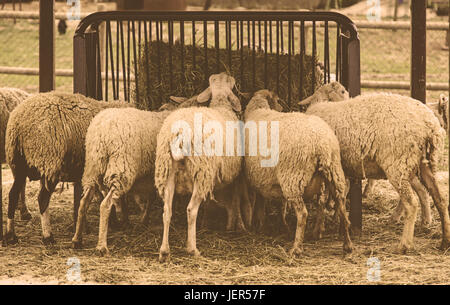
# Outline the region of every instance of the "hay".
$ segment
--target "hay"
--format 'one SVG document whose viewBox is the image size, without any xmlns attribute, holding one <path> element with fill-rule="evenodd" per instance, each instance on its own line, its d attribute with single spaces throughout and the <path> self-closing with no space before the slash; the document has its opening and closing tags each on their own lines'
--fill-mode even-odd
<svg viewBox="0 0 450 305">
<path fill-rule="evenodd" d="M 217 50 L 211 47 L 207 48 L 207 74 L 205 77 L 205 48 L 195 46 L 195 67 L 193 61 L 194 46 L 190 45 L 185 45 L 183 49 L 177 41 L 170 49 L 168 43 L 152 41 L 147 48 L 143 47 L 137 63 L 137 70 L 138 86 L 134 89 L 133 96 L 139 109 L 155 110 L 172 95 L 189 97 L 199 93 L 206 88 L 208 78 L 210 74 L 224 71 L 230 73 L 236 80 L 238 89 L 243 92 L 251 92 L 258 89 L 269 89 L 278 93 L 281 99 L 288 102 L 288 84 L 289 54 L 280 54 L 278 61 L 279 68 L 277 71 L 277 54 L 267 54 L 267 88 L 265 84 L 265 52 L 257 50 L 253 59 L 253 50 L 246 47 L 242 50 L 242 61 L 241 57 L 241 50 L 231 50 L 231 70 L 228 65 L 229 61 L 229 52 L 225 49 L 219 49 L 219 67 L 217 67 Z M 323 73 L 317 64 L 317 58 L 306 54 L 302 61 L 300 54 L 290 56 L 291 80 L 291 105 L 300 100 L 300 91 L 303 98 L 310 95 L 323 84 Z M 303 84 L 300 83 L 300 62 L 303 62 Z M 315 86 L 312 85 L 312 67 L 315 67 Z M 181 67 L 182 49 L 184 53 L 183 58 L 184 74 Z M 279 91 L 277 87 L 277 75 L 279 75 Z M 172 55 L 172 70 L 170 62 L 170 51 Z M 241 61 L 243 65 L 243 71 L 241 80 Z M 253 80 L 253 66 L 256 74 Z M 138 89 L 139 91 L 139 99 L 136 98 Z"/>
</svg>

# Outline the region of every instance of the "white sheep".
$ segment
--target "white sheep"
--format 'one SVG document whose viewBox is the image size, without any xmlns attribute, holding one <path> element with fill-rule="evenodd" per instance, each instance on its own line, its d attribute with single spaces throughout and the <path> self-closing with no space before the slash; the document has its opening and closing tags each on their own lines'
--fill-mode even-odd
<svg viewBox="0 0 450 305">
<path fill-rule="evenodd" d="M 346 183 L 344 173 L 341 166 L 339 143 L 333 132 L 323 120 L 318 117 L 295 112 L 291 113 L 282 113 L 272 109 L 276 109 L 278 97 L 269 91 L 262 90 L 255 93 L 245 111 L 245 123 L 253 122 L 260 124 L 266 122 L 271 122 L 270 132 L 272 132 L 274 122 L 279 122 L 279 134 L 278 138 L 279 154 L 278 163 L 274 166 L 263 167 L 260 162 L 265 158 L 260 154 L 253 156 L 246 154 L 245 159 L 245 173 L 251 187 L 255 189 L 266 199 L 280 199 L 285 200 L 293 205 L 297 218 L 297 225 L 294 244 L 290 251 L 290 255 L 302 253 L 303 249 L 302 245 L 307 215 L 308 213 L 304 202 L 311 200 L 313 196 L 320 193 L 322 183 L 326 184 L 329 188 L 333 197 L 337 203 L 340 217 L 344 226 L 344 252 L 352 252 L 352 244 L 349 234 L 349 227 L 350 223 L 345 213 L 345 193 Z M 251 138 L 246 138 L 246 147 L 249 148 Z M 258 142 L 266 135 L 258 134 Z"/>
<path fill-rule="evenodd" d="M 160 262 L 166 261 L 170 256 L 169 241 L 169 229 L 172 212 L 172 204 L 174 193 L 185 194 L 192 194 L 187 209 L 188 228 L 187 249 L 188 253 L 196 256 L 201 255 L 196 246 L 196 221 L 198 209 L 202 201 L 214 196 L 215 191 L 221 191 L 229 192 L 227 198 L 232 197 L 230 201 L 235 208 L 239 209 L 238 187 L 233 182 L 240 172 L 242 158 L 234 152 L 229 156 L 219 156 L 211 150 L 218 152 L 222 146 L 222 154 L 227 143 L 223 133 L 221 136 L 218 130 L 226 130 L 226 122 L 237 122 L 236 112 L 241 112 L 241 105 L 239 100 L 232 92 L 235 82 L 234 78 L 224 73 L 209 76 L 210 87 L 199 95 L 198 100 L 201 104 L 211 97 L 210 108 L 199 108 L 179 109 L 170 114 L 164 122 L 157 139 L 157 146 L 155 170 L 155 184 L 164 202 L 164 210 L 163 219 L 164 227 L 163 238 L 159 258 Z M 209 149 L 202 151 L 203 146 L 198 146 L 210 141 L 212 136 L 216 136 Z M 193 140 L 186 134 L 190 131 L 194 133 Z M 198 131 L 203 133 L 198 137 L 194 136 Z"/>
<path fill-rule="evenodd" d="M 65 94 L 53 92 L 34 95 L 19 105 L 11 112 L 6 131 L 6 159 L 14 176 L 14 182 L 9 194 L 7 229 L 5 237 L 7 243 L 14 243 L 18 241 L 14 231 L 14 215 L 20 190 L 24 187 L 27 176 L 31 180 L 40 180 L 41 184 L 38 200 L 41 216 L 41 221 L 44 244 L 54 243 L 53 235 L 51 231 L 49 211 L 48 207 L 51 196 L 58 182 L 74 182 L 74 223 L 76 222 L 79 202 L 81 195 L 81 181 L 84 165 L 85 136 L 89 125 L 93 117 L 103 109 L 115 107 L 131 107 L 130 103 L 103 102 L 88 98 L 79 94 Z"/>
<path fill-rule="evenodd" d="M 368 178 L 375 179 L 388 179 L 399 194 L 405 211 L 404 229 L 399 246 L 400 251 L 404 252 L 413 247 L 414 226 L 417 212 L 417 202 L 414 196 L 411 181 L 416 175 L 420 178 L 431 195 L 440 215 L 442 224 L 442 248 L 447 248 L 450 244 L 450 222 L 448 212 L 448 207 L 436 182 L 435 173 L 445 134 L 433 112 L 419 101 L 401 95 L 382 93 L 376 93 L 359 96 L 345 101 L 330 103 L 318 103 L 309 107 L 306 113 L 319 116 L 327 122 L 336 134 L 340 144 L 343 169 L 347 177 L 362 179 Z"/>
<path fill-rule="evenodd" d="M 80 204 L 76 229 L 72 242 L 73 248 L 80 248 L 82 241 L 82 230 L 85 220 L 86 212 L 96 191 L 100 191 L 105 197 L 100 206 L 100 213 L 99 236 L 97 251 L 101 254 L 108 254 L 107 241 L 107 234 L 109 214 L 113 205 L 120 210 L 119 199 L 126 195 L 133 196 L 136 202 L 141 203 L 144 194 L 151 198 L 155 198 L 154 173 L 157 136 L 165 118 L 178 106 L 168 103 L 159 108 L 165 111 L 155 112 L 144 111 L 132 108 L 124 109 L 107 109 L 96 115 L 89 126 L 86 136 L 86 151 L 85 164 L 82 182 L 84 192 Z M 192 99 L 184 100 L 180 107 L 188 107 L 197 105 L 196 96 Z M 148 217 L 148 205 L 145 205 L 141 221 L 145 222 Z"/>
<path fill-rule="evenodd" d="M 422 226 L 426 226 L 430 225 L 432 221 L 432 217 L 430 205 L 428 200 L 427 191 L 417 176 L 411 180 L 411 184 L 414 190 L 419 197 L 419 201 L 421 205 L 422 216 L 421 221 Z M 448 132 L 448 115 L 446 111 L 448 108 L 448 99 L 445 95 L 441 94 L 438 102 L 426 104 L 433 112 L 439 121 L 442 127 Z M 367 198 L 372 191 L 374 187 L 375 183 L 375 179 L 368 179 L 368 180 L 363 192 L 363 197 Z M 392 217 L 394 221 L 398 222 L 403 214 L 403 208 L 401 200 L 395 210 Z"/>
<path fill-rule="evenodd" d="M 16 106 L 23 102 L 27 98 L 32 95 L 20 89 L 12 88 L 0 88 L 0 163 L 5 163 L 5 138 L 7 123 L 9 119 L 10 112 L 12 112 Z M 19 198 L 18 207 L 20 211 L 20 216 L 22 220 L 31 220 L 31 215 L 26 206 L 25 201 L 25 184 L 20 193 Z"/>
</svg>

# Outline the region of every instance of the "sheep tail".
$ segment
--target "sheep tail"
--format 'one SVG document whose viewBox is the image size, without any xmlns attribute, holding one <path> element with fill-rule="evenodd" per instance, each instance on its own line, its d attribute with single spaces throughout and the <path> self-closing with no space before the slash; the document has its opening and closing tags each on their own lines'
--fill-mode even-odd
<svg viewBox="0 0 450 305">
<path fill-rule="evenodd" d="M 162 137 L 162 139 L 158 138 L 158 142 L 156 154 L 155 167 L 155 185 L 161 197 L 164 195 L 165 188 L 172 170 L 173 170 L 173 163 L 175 159 L 173 157 L 170 145 L 171 141 L 166 138 Z"/>
<path fill-rule="evenodd" d="M 444 142 L 445 136 L 445 131 L 441 128 L 430 128 L 430 133 L 426 141 L 425 151 L 424 158 L 422 161 L 424 163 L 429 163 L 430 168 L 433 173 L 435 173 L 438 167 L 440 157 Z"/>
</svg>

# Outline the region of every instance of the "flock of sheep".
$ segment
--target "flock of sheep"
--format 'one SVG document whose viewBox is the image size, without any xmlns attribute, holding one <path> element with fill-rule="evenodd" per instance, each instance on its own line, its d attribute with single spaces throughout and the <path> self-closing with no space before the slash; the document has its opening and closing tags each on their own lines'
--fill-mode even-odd
<svg viewBox="0 0 450 305">
<path fill-rule="evenodd" d="M 3 242 L 10 245 L 17 242 L 14 226 L 15 211 L 18 206 L 23 220 L 32 217 L 26 207 L 24 194 L 26 179 L 40 180 L 39 203 L 44 244 L 54 243 L 50 221 L 49 205 L 51 196 L 59 182 L 74 183 L 74 204 L 73 217 L 75 232 L 72 242 L 74 248 L 82 248 L 82 234 L 85 229 L 88 206 L 96 196 L 101 196 L 98 250 L 102 255 L 108 253 L 107 236 L 110 214 L 114 207 L 123 222 L 128 221 L 127 204 L 131 198 L 142 207 L 142 222 L 148 222 L 149 208 L 159 194 L 164 203 L 162 243 L 159 258 L 162 263 L 170 258 L 169 232 L 174 194 L 191 195 L 187 210 L 187 253 L 200 256 L 196 243 L 196 221 L 200 204 L 212 198 L 227 209 L 227 230 L 244 230 L 264 221 L 264 205 L 273 200 L 292 207 L 297 218 L 295 237 L 290 255 L 301 254 L 308 213 L 305 202 L 317 201 L 319 208 L 313 235 L 319 239 L 323 229 L 323 212 L 325 205 L 317 199 L 324 191 L 329 194 L 328 208 L 334 202 L 335 214 L 340 217 L 344 252 L 351 252 L 353 247 L 349 232 L 350 224 L 346 211 L 346 200 L 350 178 L 369 179 L 364 195 L 369 193 L 375 179 L 388 179 L 400 196 L 400 202 L 393 216 L 398 218 L 404 213 L 404 226 L 398 249 L 403 252 L 413 247 L 414 228 L 418 209 L 417 193 L 422 209 L 422 223 L 431 223 L 430 207 L 426 193 L 430 194 L 439 213 L 442 226 L 442 249 L 450 248 L 450 233 L 449 204 L 437 184 L 435 174 L 448 127 L 448 99 L 442 96 L 438 103 L 427 106 L 411 98 L 393 94 L 377 93 L 362 95 L 350 99 L 344 87 L 335 81 L 317 89 L 314 95 L 299 103 L 308 106 L 306 113 L 288 112 L 283 102 L 270 90 L 260 90 L 251 95 L 234 93 L 235 81 L 231 75 L 221 73 L 210 76 L 208 89 L 191 98 L 172 98 L 157 111 L 136 110 L 131 103 L 98 101 L 76 94 L 46 93 L 31 95 L 16 89 L 0 88 L 0 157 L 10 165 L 14 180 L 9 196 L 7 227 Z M 214 121 L 225 131 L 227 122 L 256 122 L 278 122 L 278 158 L 275 166 L 261 166 L 261 161 L 267 157 L 260 154 L 200 155 L 179 154 L 172 147 L 180 136 L 172 126 L 181 120 L 193 128 L 198 115 L 202 115 L 204 131 L 206 122 Z M 262 140 L 245 137 L 244 148 L 247 153 L 251 145 Z M 215 144 L 225 148 L 226 138 L 223 134 Z M 180 141 L 177 147 L 184 152 L 187 144 L 197 144 Z M 203 133 L 203 142 L 212 133 Z M 249 101 L 243 110 L 244 99 Z M 268 127 L 268 134 L 275 125 Z"/>
</svg>

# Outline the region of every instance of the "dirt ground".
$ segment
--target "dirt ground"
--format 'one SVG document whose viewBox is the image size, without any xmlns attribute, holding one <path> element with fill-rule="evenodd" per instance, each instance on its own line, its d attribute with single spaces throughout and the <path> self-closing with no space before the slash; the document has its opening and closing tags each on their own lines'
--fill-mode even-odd
<svg viewBox="0 0 450 305">
<path fill-rule="evenodd" d="M 53 229 L 57 245 L 45 247 L 41 241 L 41 228 L 37 204 L 38 182 L 29 183 L 27 190 L 28 205 L 33 217 L 31 221 L 24 222 L 16 215 L 19 244 L 0 248 L 0 284 L 80 284 L 84 283 L 113 284 L 378 284 L 450 284 L 450 253 L 439 250 L 441 230 L 437 212 L 433 207 L 434 220 L 430 228 L 422 228 L 418 217 L 415 234 L 415 250 L 405 255 L 397 254 L 396 249 L 402 230 L 402 224 L 394 223 L 389 219 L 398 200 L 398 196 L 387 181 L 378 181 L 373 194 L 364 202 L 363 217 L 364 226 L 362 238 L 354 239 L 355 252 L 343 257 L 342 242 L 336 232 L 337 225 L 327 217 L 327 230 L 323 239 L 316 242 L 311 240 L 307 231 L 304 256 L 293 259 L 286 256 L 294 236 L 280 233 L 266 228 L 265 234 L 248 233 L 244 234 L 226 232 L 219 229 L 200 229 L 197 234 L 198 246 L 203 256 L 199 258 L 192 258 L 185 253 L 186 227 L 184 207 L 175 207 L 174 224 L 171 228 L 170 240 L 172 255 L 170 264 L 161 264 L 157 261 L 162 232 L 161 203 L 156 203 L 152 211 L 151 224 L 147 227 L 138 224 L 137 209 L 131 217 L 131 226 L 124 230 L 111 230 L 108 239 L 110 256 L 100 257 L 95 254 L 98 228 L 98 205 L 92 205 L 88 219 L 91 233 L 84 236 L 84 250 L 71 250 L 71 217 L 72 187 L 54 195 L 50 203 Z M 377 258 L 380 264 L 380 281 L 368 281 L 367 275 L 373 273 L 368 258 Z M 10 170 L 6 168 L 3 172 L 3 199 L 5 204 L 12 181 Z M 81 282 L 71 281 L 71 261 L 74 257 L 80 261 Z M 448 172 L 438 172 L 439 183 L 448 201 Z M 277 215 L 269 215 L 269 226 L 277 222 Z M 225 219 L 218 219 L 218 228 L 224 223 Z"/>
</svg>

